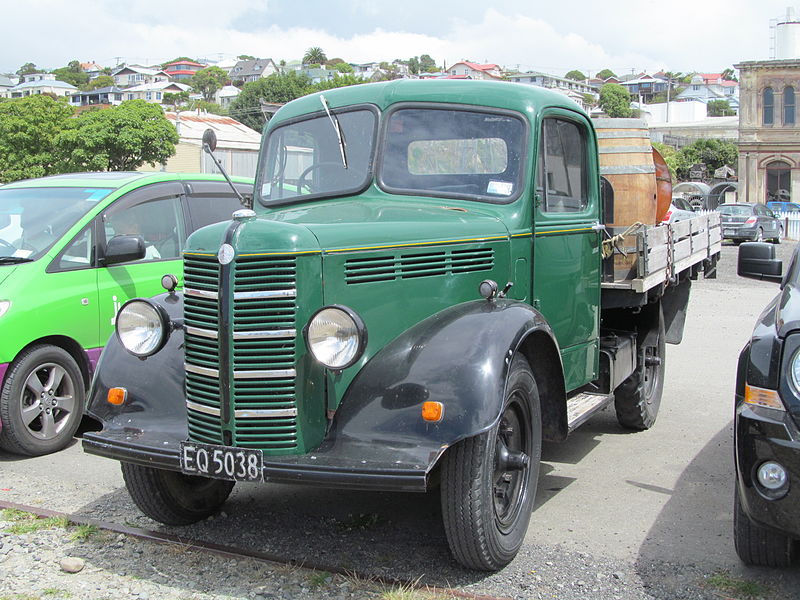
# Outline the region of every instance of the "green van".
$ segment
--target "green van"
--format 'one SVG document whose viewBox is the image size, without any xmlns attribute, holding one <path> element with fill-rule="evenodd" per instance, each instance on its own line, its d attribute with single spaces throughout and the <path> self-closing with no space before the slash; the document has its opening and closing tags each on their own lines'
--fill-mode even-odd
<svg viewBox="0 0 800 600">
<path fill-rule="evenodd" d="M 16 454 L 40 455 L 59 450 L 69 443 L 81 421 L 87 389 L 100 352 L 113 331 L 117 311 L 129 299 L 162 293 L 161 277 L 173 273 L 182 287 L 182 252 L 189 233 L 208 224 L 228 219 L 242 206 L 236 194 L 222 176 L 207 174 L 194 175 L 163 173 L 109 172 L 70 174 L 15 182 L 0 187 L 0 448 Z M 242 196 L 252 195 L 252 181 L 238 178 L 233 182 Z"/>
</svg>

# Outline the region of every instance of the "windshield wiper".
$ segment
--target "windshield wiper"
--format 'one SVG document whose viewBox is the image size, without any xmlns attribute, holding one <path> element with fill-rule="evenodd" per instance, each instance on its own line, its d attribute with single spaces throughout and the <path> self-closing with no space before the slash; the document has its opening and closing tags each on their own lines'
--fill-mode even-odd
<svg viewBox="0 0 800 600">
<path fill-rule="evenodd" d="M 29 258 L 25 257 L 5 256 L 6 257 L 0 257 L 0 264 L 15 264 L 27 262 L 33 262 L 34 259 Z"/>
<path fill-rule="evenodd" d="M 333 126 L 337 136 L 344 170 L 348 168 L 345 147 L 345 141 L 338 120 L 335 115 L 331 113 L 328 103 L 324 95 L 320 95 L 321 102 Z"/>
</svg>

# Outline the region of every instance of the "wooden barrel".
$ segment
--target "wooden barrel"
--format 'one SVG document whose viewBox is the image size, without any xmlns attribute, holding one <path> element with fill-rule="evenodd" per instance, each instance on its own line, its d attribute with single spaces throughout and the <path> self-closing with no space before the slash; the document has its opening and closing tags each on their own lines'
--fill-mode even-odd
<svg viewBox="0 0 800 600">
<path fill-rule="evenodd" d="M 653 160 L 656 171 L 657 201 L 656 216 L 656 223 L 660 223 L 663 219 L 669 209 L 672 199 L 672 179 L 670 170 L 665 160 L 657 150 L 652 148 Z"/>
<path fill-rule="evenodd" d="M 616 227 L 623 227 L 639 222 L 652 225 L 656 223 L 657 201 L 656 172 L 648 128 L 645 120 L 635 119 L 604 118 L 593 120 L 598 139 L 600 173 L 609 180 L 614 190 L 614 199 L 613 222 L 607 224 Z"/>
</svg>

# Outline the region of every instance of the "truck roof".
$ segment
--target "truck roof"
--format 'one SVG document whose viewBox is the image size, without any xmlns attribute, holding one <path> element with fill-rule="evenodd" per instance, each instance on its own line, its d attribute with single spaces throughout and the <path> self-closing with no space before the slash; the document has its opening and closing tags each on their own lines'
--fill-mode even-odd
<svg viewBox="0 0 800 600">
<path fill-rule="evenodd" d="M 270 127 L 284 120 L 323 110 L 319 96 L 324 95 L 331 108 L 366 103 L 374 104 L 382 110 L 395 103 L 408 102 L 426 102 L 484 106 L 512 110 L 526 114 L 534 114 L 544 107 L 559 107 L 583 113 L 578 104 L 562 94 L 537 86 L 502 81 L 458 80 L 397 80 L 386 82 L 363 84 L 332 89 L 302 97 L 288 103 L 278 111 L 270 122 Z"/>
</svg>

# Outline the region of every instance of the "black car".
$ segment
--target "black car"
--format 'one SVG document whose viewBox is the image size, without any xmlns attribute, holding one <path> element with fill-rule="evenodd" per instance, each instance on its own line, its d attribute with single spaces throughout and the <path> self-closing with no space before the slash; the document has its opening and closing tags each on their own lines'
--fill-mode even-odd
<svg viewBox="0 0 800 600">
<path fill-rule="evenodd" d="M 734 526 L 736 551 L 744 563 L 763 566 L 787 566 L 791 563 L 800 534 L 800 245 L 795 251 L 785 275 L 781 276 L 782 264 L 775 256 L 775 247 L 762 243 L 748 243 L 739 247 L 738 274 L 745 277 L 780 282 L 780 291 L 760 315 L 751 339 L 740 354 L 737 372 L 734 425 L 736 478 Z"/>
<path fill-rule="evenodd" d="M 737 243 L 744 241 L 757 241 L 770 240 L 775 243 L 779 243 L 783 233 L 782 221 L 768 208 L 764 204 L 756 203 L 730 203 L 721 205 L 716 209 L 720 214 L 723 239 L 729 239 Z"/>
</svg>

